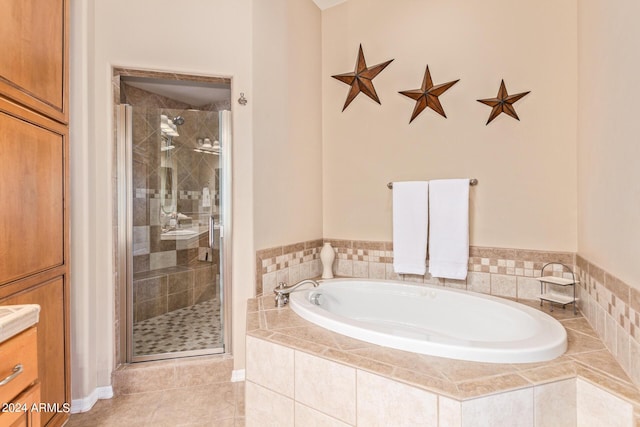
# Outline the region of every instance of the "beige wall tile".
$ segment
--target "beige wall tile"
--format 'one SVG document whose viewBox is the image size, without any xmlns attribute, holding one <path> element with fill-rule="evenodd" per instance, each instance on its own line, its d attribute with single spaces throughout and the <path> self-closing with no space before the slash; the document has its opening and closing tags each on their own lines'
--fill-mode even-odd
<svg viewBox="0 0 640 427">
<path fill-rule="evenodd" d="M 385 279 L 386 272 L 386 268 L 384 263 L 374 262 L 370 262 L 369 265 L 369 278 L 374 279 Z"/>
<path fill-rule="evenodd" d="M 362 278 L 368 278 L 369 276 L 369 262 L 365 261 L 353 261 L 353 277 Z"/>
<path fill-rule="evenodd" d="M 372 374 L 358 370 L 357 375 L 357 415 L 358 425 L 369 426 L 414 426 L 418 425 L 433 426 L 438 425 L 438 404 L 436 395 Z"/>
<path fill-rule="evenodd" d="M 248 427 L 262 427 L 266 426 L 281 427 L 294 427 L 294 402 L 293 400 L 265 388 L 250 381 L 246 381 L 245 386 L 246 405 L 245 406 L 245 425 Z"/>
<path fill-rule="evenodd" d="M 389 280 L 402 280 L 402 278 L 399 274 L 395 273 L 392 263 L 387 263 L 386 265 L 385 263 L 386 269 L 386 273 L 385 271 L 386 279 Z"/>
<path fill-rule="evenodd" d="M 290 282 L 289 272 L 289 268 L 284 268 L 286 269 L 276 271 L 276 283 L 284 282 L 288 284 L 292 284 Z M 264 283 L 263 285 L 263 293 L 264 291 Z"/>
<path fill-rule="evenodd" d="M 460 427 L 462 424 L 461 402 L 457 400 L 452 399 L 442 396 L 438 396 L 438 415 L 439 427 Z"/>
<path fill-rule="evenodd" d="M 629 335 L 622 327 L 618 326 L 616 336 L 616 358 L 622 367 L 626 372 L 629 372 L 630 363 L 629 354 Z"/>
<path fill-rule="evenodd" d="M 577 379 L 577 424 L 581 427 L 600 427 L 604 426 L 613 427 L 627 427 L 632 426 L 633 414 L 633 409 L 632 405 L 595 386 L 588 382 L 581 379 Z"/>
<path fill-rule="evenodd" d="M 289 277 L 290 283 L 288 284 L 294 284 L 301 280 L 302 280 L 303 276 L 301 269 L 301 264 L 296 264 L 298 265 L 293 265 L 289 267 Z"/>
<path fill-rule="evenodd" d="M 617 354 L 617 335 L 616 337 L 618 327 L 616 321 L 609 315 L 605 312 L 604 323 L 604 328 L 605 332 L 603 338 L 603 342 L 613 355 L 616 356 Z"/>
<path fill-rule="evenodd" d="M 493 295 L 511 297 L 515 298 L 517 295 L 517 290 L 516 277 L 512 276 L 497 274 L 491 274 L 491 294 Z"/>
<path fill-rule="evenodd" d="M 310 276 L 313 277 L 317 277 L 321 275 L 323 269 L 322 266 L 321 262 L 319 259 L 315 259 L 310 262 Z"/>
<path fill-rule="evenodd" d="M 480 293 L 489 294 L 491 293 L 491 276 L 489 273 L 477 272 L 469 272 L 467 276 L 467 289 L 471 291 Z"/>
<path fill-rule="evenodd" d="M 630 290 L 630 307 L 636 311 L 640 312 L 640 289 L 638 289 L 631 287 Z"/>
<path fill-rule="evenodd" d="M 415 284 L 424 283 L 425 281 L 425 276 L 410 274 L 405 274 L 401 275 L 403 281 L 407 282 L 410 284 Z"/>
<path fill-rule="evenodd" d="M 630 362 L 629 371 L 630 376 L 636 385 L 640 383 L 640 344 L 634 339 L 630 337 L 629 344 L 629 358 Z"/>
<path fill-rule="evenodd" d="M 298 351 L 295 351 L 295 397 L 296 401 L 318 410 L 331 414 L 342 421 L 351 424 L 356 424 L 356 374 L 355 369 Z"/>
<path fill-rule="evenodd" d="M 537 386 L 534 389 L 534 411 L 535 427 L 576 427 L 576 379 L 570 379 Z"/>
<path fill-rule="evenodd" d="M 511 392 L 498 394 L 486 397 L 465 401 L 462 404 L 462 427 L 494 427 L 498 426 L 521 427 L 533 427 L 534 423 L 534 412 L 533 389 L 529 388 Z"/>
<path fill-rule="evenodd" d="M 517 283 L 517 298 L 519 299 L 538 300 L 538 296 L 540 295 L 540 282 L 533 278 L 518 276 L 516 281 Z"/>
<path fill-rule="evenodd" d="M 246 379 L 289 397 L 293 398 L 294 394 L 294 350 L 269 342 L 249 336 L 246 339 Z"/>
<path fill-rule="evenodd" d="M 336 259 L 334 262 L 334 274 L 338 276 L 342 276 L 353 277 L 353 261 L 342 259 Z"/>
<path fill-rule="evenodd" d="M 605 319 L 606 313 L 602 307 L 598 303 L 595 299 L 592 299 L 592 305 L 595 327 L 595 329 L 600 337 L 604 337 L 605 331 Z"/>
<path fill-rule="evenodd" d="M 348 427 L 351 425 L 342 422 L 332 417 L 296 402 L 295 405 L 295 427 Z"/>
<path fill-rule="evenodd" d="M 466 290 L 467 288 L 467 284 L 465 280 L 444 279 L 444 286 L 450 288 L 462 290 Z"/>
</svg>

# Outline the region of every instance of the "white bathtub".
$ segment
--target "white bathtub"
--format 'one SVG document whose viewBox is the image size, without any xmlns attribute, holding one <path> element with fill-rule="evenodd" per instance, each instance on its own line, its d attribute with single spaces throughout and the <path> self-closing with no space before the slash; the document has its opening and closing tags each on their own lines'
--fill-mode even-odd
<svg viewBox="0 0 640 427">
<path fill-rule="evenodd" d="M 322 281 L 320 287 L 291 293 L 290 303 L 292 310 L 305 319 L 332 331 L 361 340 L 384 346 L 417 353 L 463 360 L 498 363 L 525 363 L 551 360 L 563 354 L 567 347 L 567 336 L 564 327 L 552 317 L 536 309 L 511 301 L 486 295 L 428 285 L 412 285 L 405 282 L 347 279 Z"/>
</svg>

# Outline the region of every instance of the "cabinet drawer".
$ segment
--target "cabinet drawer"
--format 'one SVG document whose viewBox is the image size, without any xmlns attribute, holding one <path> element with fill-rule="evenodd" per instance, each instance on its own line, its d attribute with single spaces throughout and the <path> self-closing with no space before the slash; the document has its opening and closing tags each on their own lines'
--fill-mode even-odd
<svg viewBox="0 0 640 427">
<path fill-rule="evenodd" d="M 40 384 L 35 384 L 22 394 L 16 398 L 12 405 L 6 406 L 6 411 L 0 414 L 0 426 L 17 427 L 40 427 L 41 421 L 40 412 L 36 410 L 32 411 L 33 406 L 40 404 Z"/>
<path fill-rule="evenodd" d="M 0 344 L 0 381 L 13 375 L 16 375 L 9 381 L 0 387 L 0 403 L 10 402 L 32 383 L 36 381 L 38 376 L 37 353 L 37 335 L 36 328 L 33 327 L 21 333 Z M 22 366 L 22 371 L 16 374 L 17 367 Z"/>
</svg>

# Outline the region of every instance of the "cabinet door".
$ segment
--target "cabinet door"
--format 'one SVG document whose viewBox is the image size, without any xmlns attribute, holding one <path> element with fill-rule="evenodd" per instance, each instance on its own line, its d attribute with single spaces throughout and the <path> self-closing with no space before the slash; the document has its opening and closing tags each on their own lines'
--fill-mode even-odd
<svg viewBox="0 0 640 427">
<path fill-rule="evenodd" d="M 66 401 L 70 403 L 66 383 L 69 379 L 68 370 L 68 336 L 65 332 L 65 326 L 68 322 L 68 310 L 64 307 L 68 300 L 64 283 L 65 278 L 61 277 L 33 287 L 16 295 L 0 301 L 1 305 L 24 304 L 39 304 L 41 308 L 37 329 L 38 365 L 38 376 L 41 388 L 41 402 L 53 405 L 57 404 L 60 409 Z M 54 425 L 61 425 L 63 420 L 68 418 L 68 414 L 61 412 L 41 412 L 40 415 L 43 426 L 50 422 Z M 55 416 L 57 420 L 52 420 Z"/>
<path fill-rule="evenodd" d="M 19 108 L 11 109 L 15 105 L 0 99 L 0 184 L 0 285 L 18 279 L 64 264 L 65 252 L 65 208 L 64 204 L 65 188 L 65 161 L 66 127 Z M 25 113 L 22 118 L 12 113 L 17 111 Z M 48 122 L 54 126 L 46 126 Z"/>
<path fill-rule="evenodd" d="M 14 400 L 13 403 L 23 405 L 28 409 L 27 411 L 5 412 L 0 415 L 0 425 L 10 427 L 39 427 L 41 422 L 39 411 L 29 411 L 32 407 L 40 402 L 40 384 L 36 384 Z"/>
<path fill-rule="evenodd" d="M 68 40 L 68 0 L 3 0 L 0 16 L 0 40 L 2 40 L 2 59 L 0 63 L 0 92 L 20 103 L 64 123 L 68 122 L 67 93 L 68 70 L 66 64 Z"/>
</svg>

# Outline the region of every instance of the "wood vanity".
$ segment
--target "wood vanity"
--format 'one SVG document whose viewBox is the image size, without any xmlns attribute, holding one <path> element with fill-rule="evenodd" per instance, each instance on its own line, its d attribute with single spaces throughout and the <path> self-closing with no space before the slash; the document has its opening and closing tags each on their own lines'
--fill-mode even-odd
<svg viewBox="0 0 640 427">
<path fill-rule="evenodd" d="M 0 310 L 7 305 L 38 304 L 41 310 L 39 327 L 26 335 L 37 342 L 37 354 L 28 362 L 37 366 L 41 402 L 52 405 L 27 420 L 35 425 L 54 427 L 63 425 L 69 417 L 68 413 L 55 409 L 70 404 L 69 271 L 70 251 L 69 192 L 69 0 L 7 0 L 2 2 L 3 11 L 0 15 L 0 34 L 3 41 L 3 50 L 0 59 L 0 184 L 0 262 Z M 24 398 L 39 400 L 37 383 L 25 390 Z M 14 366 L 5 367 L 6 357 L 0 357 L 1 368 L 0 380 L 10 373 Z M 0 425 L 14 425 L 5 418 L 8 413 L 2 413 Z M 17 378 L 27 376 L 24 370 Z"/>
<path fill-rule="evenodd" d="M 41 389 L 38 372 L 37 324 L 40 310 L 38 305 L 23 305 L 21 306 L 0 306 L 0 426 L 23 427 L 41 426 L 41 411 L 45 409 L 41 404 Z"/>
</svg>

